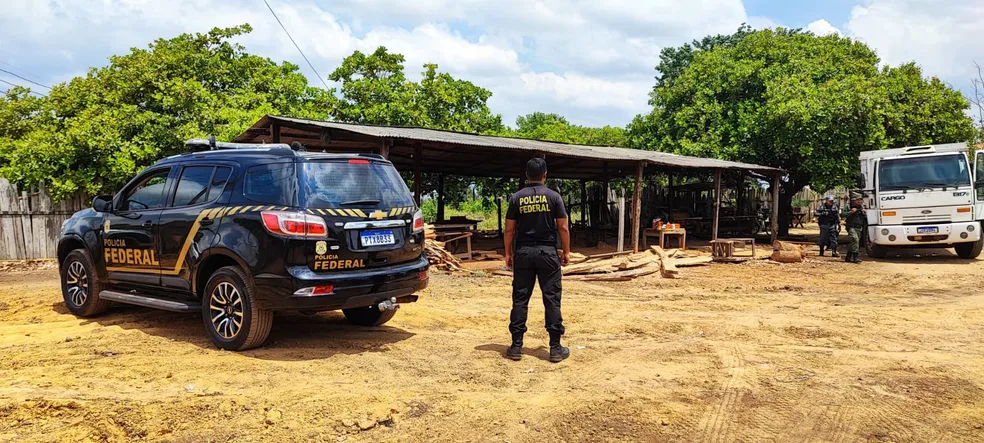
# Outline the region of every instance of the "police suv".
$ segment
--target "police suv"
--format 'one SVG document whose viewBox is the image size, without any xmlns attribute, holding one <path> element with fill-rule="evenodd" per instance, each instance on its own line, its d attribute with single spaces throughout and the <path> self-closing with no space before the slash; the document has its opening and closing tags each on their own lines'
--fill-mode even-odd
<svg viewBox="0 0 984 443">
<path fill-rule="evenodd" d="M 316 312 L 341 309 L 348 320 L 358 325 L 381 325 L 392 318 L 400 304 L 417 301 L 415 293 L 428 285 L 428 261 L 422 256 L 424 223 L 410 193 L 393 164 L 376 154 L 330 154 L 306 152 L 301 145 L 216 143 L 213 139 L 188 141 L 189 153 L 169 157 L 146 169 L 115 195 L 95 197 L 92 208 L 78 212 L 63 224 L 58 249 L 63 296 L 69 311 L 83 318 L 103 314 L 113 301 L 179 312 L 201 312 L 208 335 L 219 348 L 240 351 L 262 345 L 270 333 L 274 311 Z"/>
</svg>

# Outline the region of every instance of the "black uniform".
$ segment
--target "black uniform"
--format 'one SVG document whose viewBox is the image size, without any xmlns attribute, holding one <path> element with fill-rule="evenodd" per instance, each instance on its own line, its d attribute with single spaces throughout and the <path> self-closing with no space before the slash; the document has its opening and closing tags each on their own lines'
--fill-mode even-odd
<svg viewBox="0 0 984 443">
<path fill-rule="evenodd" d="M 821 256 L 825 248 L 829 248 L 833 255 L 837 256 L 838 237 L 840 226 L 840 215 L 838 205 L 834 204 L 828 206 L 824 203 L 815 211 L 820 229 L 819 247 Z"/>
<path fill-rule="evenodd" d="M 561 313 L 561 263 L 557 253 L 558 232 L 556 220 L 568 218 L 561 196 L 540 183 L 532 183 L 510 197 L 506 218 L 517 222 L 514 252 L 513 306 L 511 312 L 509 329 L 514 337 L 521 336 L 527 331 L 526 324 L 529 303 L 536 279 L 539 279 L 545 309 L 546 329 L 552 335 L 563 335 L 564 329 Z"/>
</svg>

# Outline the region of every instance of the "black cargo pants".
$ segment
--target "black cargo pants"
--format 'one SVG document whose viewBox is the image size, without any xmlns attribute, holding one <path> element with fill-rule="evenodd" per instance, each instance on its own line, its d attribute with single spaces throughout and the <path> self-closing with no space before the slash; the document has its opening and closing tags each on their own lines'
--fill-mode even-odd
<svg viewBox="0 0 984 443">
<path fill-rule="evenodd" d="M 514 254 L 513 303 L 510 318 L 509 330 L 513 336 L 522 335 L 527 331 L 526 323 L 528 314 L 528 306 L 533 290 L 535 282 L 538 278 L 543 297 L 546 330 L 552 334 L 563 335 L 564 329 L 561 311 L 562 276 L 560 260 L 555 246 L 519 246 Z"/>
</svg>

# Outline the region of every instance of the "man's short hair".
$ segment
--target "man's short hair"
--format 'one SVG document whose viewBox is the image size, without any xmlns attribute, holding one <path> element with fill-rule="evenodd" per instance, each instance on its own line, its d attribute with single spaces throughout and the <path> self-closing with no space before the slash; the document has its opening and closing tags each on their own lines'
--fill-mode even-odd
<svg viewBox="0 0 984 443">
<path fill-rule="evenodd" d="M 540 180 L 546 175 L 547 171 L 547 166 L 546 161 L 542 158 L 537 157 L 529 160 L 526 165 L 526 175 L 528 179 L 533 180 Z"/>
</svg>

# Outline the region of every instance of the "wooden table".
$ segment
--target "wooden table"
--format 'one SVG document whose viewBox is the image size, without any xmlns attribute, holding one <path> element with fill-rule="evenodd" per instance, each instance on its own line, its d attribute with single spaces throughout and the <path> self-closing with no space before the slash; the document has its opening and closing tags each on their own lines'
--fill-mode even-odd
<svg viewBox="0 0 984 443">
<path fill-rule="evenodd" d="M 678 247 L 683 250 L 686 249 L 686 228 L 668 229 L 663 229 L 653 228 L 644 230 L 643 241 L 643 248 L 646 248 L 646 238 L 650 236 L 659 236 L 659 246 L 664 249 L 666 249 L 665 242 L 667 236 L 678 236 Z"/>
<path fill-rule="evenodd" d="M 799 227 L 804 227 L 804 219 L 806 215 L 805 213 L 793 213 L 790 222 L 790 227 L 794 228 L 798 226 Z"/>
<path fill-rule="evenodd" d="M 726 239 L 711 240 L 713 261 L 743 261 L 749 259 L 754 259 L 756 256 L 756 247 L 754 238 L 730 238 Z M 744 249 L 746 244 L 750 244 L 751 248 L 751 257 L 739 257 L 735 256 L 734 251 Z"/>
<path fill-rule="evenodd" d="M 464 240 L 466 244 L 466 252 L 459 254 L 453 254 L 457 257 L 463 260 L 472 260 L 472 237 L 477 227 L 478 221 L 470 220 L 465 221 L 437 222 L 433 224 L 438 241 L 449 243 Z"/>
</svg>

